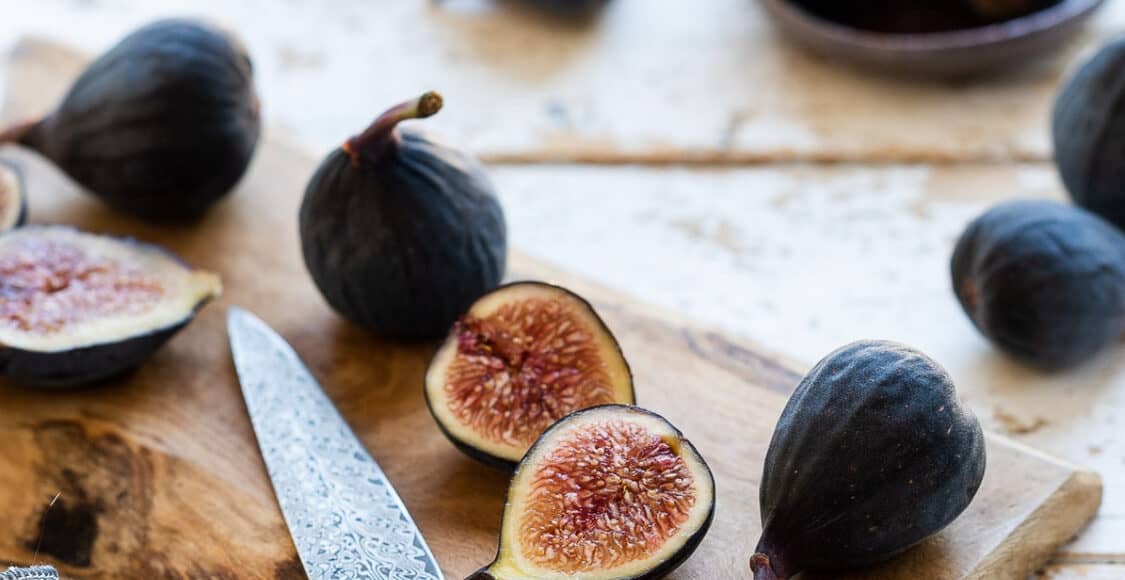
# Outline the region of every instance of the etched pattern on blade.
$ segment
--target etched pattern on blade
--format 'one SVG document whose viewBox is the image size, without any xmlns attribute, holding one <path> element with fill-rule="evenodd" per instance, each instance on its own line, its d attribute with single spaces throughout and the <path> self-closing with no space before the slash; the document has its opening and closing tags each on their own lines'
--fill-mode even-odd
<svg viewBox="0 0 1125 580">
<path fill-rule="evenodd" d="M 231 307 L 227 318 L 234 360 L 252 423 L 278 500 L 308 576 L 313 579 L 438 580 L 444 579 L 430 550 L 380 467 L 376 464 L 290 346 L 262 321 L 245 311 Z"/>
</svg>

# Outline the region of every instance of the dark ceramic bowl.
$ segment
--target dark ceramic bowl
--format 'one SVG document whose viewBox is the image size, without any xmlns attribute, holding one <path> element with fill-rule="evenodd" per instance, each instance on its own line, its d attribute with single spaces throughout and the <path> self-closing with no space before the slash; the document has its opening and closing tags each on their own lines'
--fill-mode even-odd
<svg viewBox="0 0 1125 580">
<path fill-rule="evenodd" d="M 835 20 L 806 8 L 810 1 L 778 0 L 759 0 L 781 29 L 797 42 L 832 59 L 845 60 L 879 70 L 916 76 L 945 77 L 968 76 L 1021 64 L 1062 45 L 1078 32 L 1081 26 L 1105 0 L 1063 0 L 1051 6 L 1026 15 L 995 23 L 929 32 L 887 32 L 843 23 L 844 19 Z M 827 0 L 825 11 L 839 11 L 842 6 L 857 5 L 848 1 Z M 938 11 L 932 15 L 912 15 L 917 17 L 950 16 L 949 12 Z M 899 0 L 897 6 L 912 6 L 911 0 Z"/>
</svg>

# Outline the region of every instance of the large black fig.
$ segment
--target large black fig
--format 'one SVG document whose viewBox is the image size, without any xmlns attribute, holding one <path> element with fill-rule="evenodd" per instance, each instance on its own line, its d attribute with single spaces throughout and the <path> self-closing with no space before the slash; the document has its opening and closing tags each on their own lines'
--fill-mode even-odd
<svg viewBox="0 0 1125 580">
<path fill-rule="evenodd" d="M 425 394 L 428 406 L 441 429 L 459 449 L 484 463 L 509 469 L 514 467 L 544 430 L 561 417 L 581 409 L 611 403 L 635 403 L 631 372 L 614 336 L 588 302 L 563 287 L 537 282 L 519 282 L 505 285 L 479 298 L 458 320 L 435 355 L 425 376 Z"/>
<path fill-rule="evenodd" d="M 222 290 L 216 274 L 190 268 L 162 248 L 130 240 L 86 233 L 64 226 L 27 226 L 0 236 L 0 375 L 18 382 L 46 386 L 63 386 L 94 382 L 134 368 L 195 317 L 195 312 Z"/>
<path fill-rule="evenodd" d="M 27 220 L 27 201 L 26 190 L 21 173 L 17 167 L 3 160 L 0 160 L 0 232 L 20 226 Z"/>
<path fill-rule="evenodd" d="M 226 33 L 200 21 L 160 20 L 133 32 L 92 63 L 75 82 L 55 111 L 42 119 L 14 127 L 0 135 L 0 141 L 16 141 L 43 154 L 83 186 L 117 208 L 150 219 L 194 219 L 233 188 L 247 168 L 259 136 L 260 122 L 250 60 L 241 44 Z"/>
<path fill-rule="evenodd" d="M 1077 204 L 1100 215 L 1120 227 L 1125 227 L 1125 81 L 1125 37 L 1107 44 L 1077 69 L 1057 96 L 1053 112 L 1052 127 L 1055 160 L 1062 180 L 1068 192 Z"/>
<path fill-rule="evenodd" d="M 468 580 L 533 580 L 548 579 L 601 580 L 651 580 L 663 578 L 687 559 L 699 545 L 711 525 L 715 508 L 715 483 L 709 467 L 690 441 L 663 417 L 635 406 L 605 405 L 574 412 L 558 421 L 542 434 L 521 461 L 511 481 L 501 527 L 499 547 L 494 561 L 470 576 Z"/>
<path fill-rule="evenodd" d="M 982 429 L 973 414 L 959 402 L 949 375 L 934 361 L 914 349 L 885 341 L 861 341 L 841 348 L 820 361 L 799 384 L 780 417 L 767 453 L 760 491 L 760 502 L 763 531 L 750 565 L 757 580 L 785 579 L 804 571 L 830 571 L 863 566 L 889 559 L 943 529 L 968 506 L 982 482 L 985 469 L 985 450 Z"/>
<path fill-rule="evenodd" d="M 402 120 L 428 117 L 441 109 L 442 97 L 432 92 L 389 109 L 361 134 L 352 138 L 323 161 L 308 184 L 300 211 L 300 230 L 304 258 L 311 275 L 328 302 L 346 318 L 383 336 L 408 340 L 441 337 L 472 302 L 498 284 L 504 272 L 506 253 L 506 228 L 501 208 L 482 165 L 471 157 L 414 132 L 396 129 Z"/>
<path fill-rule="evenodd" d="M 951 260 L 952 287 L 966 313 L 979 330 L 1003 350 L 1027 364 L 1047 369 L 1062 369 L 1082 362 L 1120 340 L 1125 330 L 1125 235 L 1102 218 L 1076 207 L 1049 201 L 1016 201 L 999 204 L 970 223 L 958 241 Z"/>
</svg>

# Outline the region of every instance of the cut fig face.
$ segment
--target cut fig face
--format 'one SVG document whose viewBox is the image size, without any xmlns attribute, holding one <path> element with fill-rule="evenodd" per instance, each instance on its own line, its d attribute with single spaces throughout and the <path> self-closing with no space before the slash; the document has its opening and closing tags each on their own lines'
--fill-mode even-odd
<svg viewBox="0 0 1125 580">
<path fill-rule="evenodd" d="M 23 384 L 68 385 L 97 381 L 135 367 L 193 318 L 197 309 L 220 292 L 221 286 L 218 276 L 186 267 L 178 258 L 158 247 L 129 240 L 87 233 L 63 226 L 27 226 L 0 237 L 0 374 Z"/>
<path fill-rule="evenodd" d="M 14 228 L 23 224 L 27 214 L 26 193 L 20 172 L 13 166 L 0 159 L 0 232 Z"/>
<path fill-rule="evenodd" d="M 688 440 L 664 418 L 643 409 L 624 405 L 606 405 L 575 412 L 551 426 L 528 452 L 513 475 L 502 524 L 497 559 L 469 578 L 473 580 L 564 579 L 605 580 L 663 577 L 685 561 L 703 539 L 713 519 L 715 491 L 711 470 Z"/>
<path fill-rule="evenodd" d="M 513 467 L 536 439 L 550 424 L 574 411 L 603 404 L 635 402 L 630 371 L 617 342 L 588 302 L 562 287 L 536 282 L 523 282 L 505 285 L 477 300 L 458 321 L 427 370 L 425 390 L 430 409 L 442 430 L 458 447 L 470 455 L 492 465 Z"/>
</svg>

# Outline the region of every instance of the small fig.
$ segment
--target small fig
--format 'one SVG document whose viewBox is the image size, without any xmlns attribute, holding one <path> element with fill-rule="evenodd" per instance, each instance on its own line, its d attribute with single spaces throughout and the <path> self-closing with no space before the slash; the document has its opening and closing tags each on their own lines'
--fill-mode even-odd
<svg viewBox="0 0 1125 580">
<path fill-rule="evenodd" d="M 616 340 L 588 302 L 562 287 L 536 282 L 520 282 L 503 286 L 478 299 L 457 322 L 433 358 L 425 377 L 425 395 L 429 407 L 440 428 L 459 449 L 484 463 L 511 470 L 540 434 L 555 421 L 575 410 L 610 403 L 635 403 L 631 374 Z"/>
<path fill-rule="evenodd" d="M 25 226 L 0 236 L 0 375 L 21 383 L 46 386 L 66 386 L 95 382 L 135 368 L 192 319 L 198 309 L 220 292 L 221 284 L 216 274 L 191 269 L 162 248 L 130 240 L 88 233 L 62 226 Z"/>
<path fill-rule="evenodd" d="M 512 478 L 501 526 L 499 547 L 495 560 L 467 580 L 526 580 L 553 579 L 598 580 L 653 579 L 664 577 L 690 556 L 708 532 L 715 510 L 715 483 L 709 467 L 691 443 L 663 417 L 634 406 L 606 405 L 575 412 L 556 422 L 539 438 L 520 463 Z"/>
<path fill-rule="evenodd" d="M 1125 83 L 1121 82 L 1125 69 L 1125 37 L 1106 44 L 1076 70 L 1058 94 L 1053 110 L 1052 127 L 1055 160 L 1061 178 L 1071 198 L 1079 205 L 1099 215 L 1120 227 L 1125 227 L 1125 150 Z"/>
<path fill-rule="evenodd" d="M 18 142 L 46 156 L 74 180 L 116 208 L 147 219 L 194 219 L 233 188 L 248 167 L 260 132 L 258 104 L 253 85 L 251 63 L 242 45 L 228 34 L 200 21 L 174 19 L 154 22 L 135 31 L 89 65 L 72 86 L 54 112 L 41 119 L 16 126 L 0 134 L 0 142 Z"/>
<path fill-rule="evenodd" d="M 0 159 L 0 232 L 5 231 L 23 225 L 27 217 L 27 199 L 25 186 L 19 169 L 14 165 Z"/>
<path fill-rule="evenodd" d="M 935 361 L 908 347 L 884 341 L 861 341 L 843 347 L 825 357 L 804 377 L 782 412 L 767 452 L 759 495 L 763 530 L 750 564 L 756 580 L 787 579 L 803 571 L 826 572 L 869 565 L 889 559 L 943 529 L 969 505 L 982 481 L 986 464 L 983 434 L 975 415 L 960 403 L 949 375 Z"/>
<path fill-rule="evenodd" d="M 997 205 L 970 223 L 958 240 L 951 261 L 952 289 L 975 326 L 1000 348 L 1023 363 L 1046 369 L 1063 369 L 1083 362 L 1120 340 L 1125 328 L 1125 234 L 1097 216 L 1079 208 L 1050 201 L 1014 201 Z"/>
<path fill-rule="evenodd" d="M 501 207 L 482 165 L 474 159 L 415 132 L 396 129 L 401 120 L 429 117 L 441 109 L 442 98 L 432 91 L 388 110 L 361 134 L 350 139 L 323 161 L 308 185 L 300 211 L 300 230 L 304 259 L 311 276 L 329 304 L 344 317 L 387 338 L 426 339 L 441 337 L 473 301 L 499 284 L 506 264 L 506 228 Z"/>
</svg>

